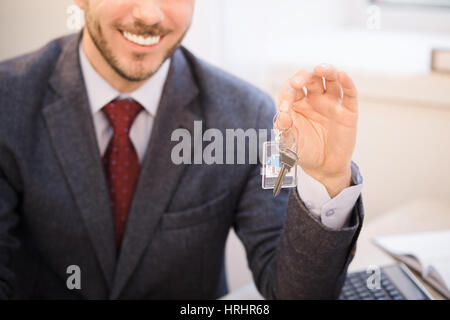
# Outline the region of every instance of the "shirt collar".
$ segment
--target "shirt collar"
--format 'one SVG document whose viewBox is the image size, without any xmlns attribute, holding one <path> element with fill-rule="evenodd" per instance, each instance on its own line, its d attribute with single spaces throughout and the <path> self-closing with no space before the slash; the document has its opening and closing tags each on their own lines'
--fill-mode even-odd
<svg viewBox="0 0 450 320">
<path fill-rule="evenodd" d="M 163 89 L 168 73 L 170 65 L 170 59 L 167 59 L 161 66 L 157 72 L 142 85 L 132 93 L 123 94 L 110 85 L 106 80 L 101 77 L 93 67 L 87 58 L 80 44 L 79 48 L 80 64 L 86 87 L 92 114 L 99 112 L 105 105 L 115 99 L 125 99 L 130 98 L 141 104 L 143 108 L 153 116 L 155 116 L 161 97 Z"/>
</svg>

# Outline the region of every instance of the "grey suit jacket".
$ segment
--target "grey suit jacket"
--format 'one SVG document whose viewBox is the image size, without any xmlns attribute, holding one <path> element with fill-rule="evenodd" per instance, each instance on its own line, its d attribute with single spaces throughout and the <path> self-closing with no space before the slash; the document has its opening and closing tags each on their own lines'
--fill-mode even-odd
<svg viewBox="0 0 450 320">
<path fill-rule="evenodd" d="M 224 247 L 230 227 L 234 228 L 245 247 L 250 268 L 259 291 L 267 298 L 334 298 L 339 294 L 362 222 L 363 210 L 361 198 L 353 210 L 350 226 L 338 231 L 325 227 L 309 213 L 295 192 L 284 191 L 275 199 L 270 190 L 261 189 L 260 165 L 174 165 L 170 157 L 172 148 L 177 142 L 170 142 L 171 132 L 178 127 L 193 131 L 193 120 L 203 120 L 203 129 L 217 128 L 225 132 L 225 128 L 271 128 L 274 105 L 270 97 L 248 84 L 196 58 L 184 48 L 178 49 L 174 54 L 129 214 L 121 251 L 116 253 L 111 207 L 104 173 L 78 57 L 78 36 L 74 35 L 54 40 L 39 51 L 0 64 L 0 298 L 121 299 L 213 299 L 227 293 L 224 259 Z M 81 289 L 68 290 L 66 283 L 69 265 L 79 265 L 81 272 Z"/>
</svg>

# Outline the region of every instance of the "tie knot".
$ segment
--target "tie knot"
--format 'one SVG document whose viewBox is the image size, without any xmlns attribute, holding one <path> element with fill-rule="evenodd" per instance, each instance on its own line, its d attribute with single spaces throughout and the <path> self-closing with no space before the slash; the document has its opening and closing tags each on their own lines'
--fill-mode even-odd
<svg viewBox="0 0 450 320">
<path fill-rule="evenodd" d="M 114 134 L 120 135 L 124 134 L 128 135 L 131 126 L 139 112 L 142 110 L 142 106 L 134 100 L 114 100 L 106 105 L 103 110 L 107 117 L 114 130 Z"/>
</svg>

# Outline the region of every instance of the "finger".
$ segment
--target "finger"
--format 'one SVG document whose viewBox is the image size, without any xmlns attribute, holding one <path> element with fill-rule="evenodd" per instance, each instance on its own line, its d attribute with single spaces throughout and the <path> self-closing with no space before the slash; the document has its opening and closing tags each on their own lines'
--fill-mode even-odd
<svg viewBox="0 0 450 320">
<path fill-rule="evenodd" d="M 283 85 L 280 91 L 278 98 L 278 108 L 279 108 L 282 102 L 285 101 L 289 103 L 291 106 L 293 102 L 304 97 L 304 93 L 303 90 L 297 90 L 293 88 L 290 84 L 289 80 L 287 80 Z"/>
<path fill-rule="evenodd" d="M 325 88 L 326 93 L 334 96 L 338 98 L 341 98 L 342 93 L 341 86 L 339 83 L 338 78 L 338 70 L 332 66 L 328 64 L 324 64 L 317 66 L 314 70 L 314 74 L 317 76 L 325 79 Z"/>
<path fill-rule="evenodd" d="M 309 103 L 305 100 L 301 100 L 296 102 L 291 106 L 291 110 L 298 113 L 303 114 L 306 112 L 310 111 L 312 108 L 310 103 Z"/>
<path fill-rule="evenodd" d="M 323 78 L 315 75 L 313 75 L 310 80 L 306 85 L 307 93 L 308 96 L 313 95 L 320 95 L 324 93 L 325 91 L 325 89 L 323 83 Z"/>
<path fill-rule="evenodd" d="M 311 82 L 312 74 L 306 71 L 298 71 L 289 81 L 290 86 L 295 89 L 299 97 L 301 97 L 296 100 L 303 99 L 305 96 L 305 91 L 307 83 Z"/>
<path fill-rule="evenodd" d="M 287 101 L 283 101 L 280 105 L 279 107 L 279 111 L 274 126 L 275 129 L 284 130 L 288 130 L 292 125 L 292 119 L 290 115 L 290 105 Z"/>
<path fill-rule="evenodd" d="M 290 82 L 292 87 L 298 90 L 302 90 L 306 89 L 308 95 L 321 94 L 324 92 L 323 82 L 321 77 L 318 77 L 313 74 L 306 71 L 301 71 L 292 77 Z M 303 90 L 303 94 L 305 93 Z"/>
<path fill-rule="evenodd" d="M 342 105 L 346 108 L 350 110 L 350 111 L 357 112 L 358 108 L 358 96 L 356 87 L 354 84 L 353 80 L 344 72 L 339 72 L 338 76 L 338 80 L 340 83 L 342 87 L 343 95 Z"/>
</svg>

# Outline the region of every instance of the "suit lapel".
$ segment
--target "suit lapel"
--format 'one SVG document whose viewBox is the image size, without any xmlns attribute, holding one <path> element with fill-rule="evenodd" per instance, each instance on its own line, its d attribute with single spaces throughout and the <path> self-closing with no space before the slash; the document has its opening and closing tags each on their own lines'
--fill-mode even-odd
<svg viewBox="0 0 450 320">
<path fill-rule="evenodd" d="M 78 50 L 79 37 L 73 37 L 63 50 L 49 83 L 57 93 L 56 97 L 42 110 L 51 139 L 54 150 L 61 165 L 84 221 L 90 239 L 102 269 L 107 284 L 111 286 L 116 259 L 116 254 L 112 214 L 106 181 L 104 174 L 99 150 L 95 135 L 92 117 L 79 63 Z"/>
<path fill-rule="evenodd" d="M 132 205 L 129 214 L 111 294 L 112 299 L 118 298 L 122 289 L 133 272 L 150 241 L 154 233 L 162 214 L 166 209 L 182 175 L 185 165 L 175 165 L 171 160 L 171 151 L 176 142 L 171 142 L 171 135 L 174 130 L 181 127 L 188 129 L 193 134 L 193 121 L 201 118 L 201 114 L 194 108 L 193 99 L 198 95 L 198 89 L 185 57 L 180 49 L 173 54 L 170 68 L 158 110 L 155 118 L 151 136 L 136 188 Z"/>
</svg>

